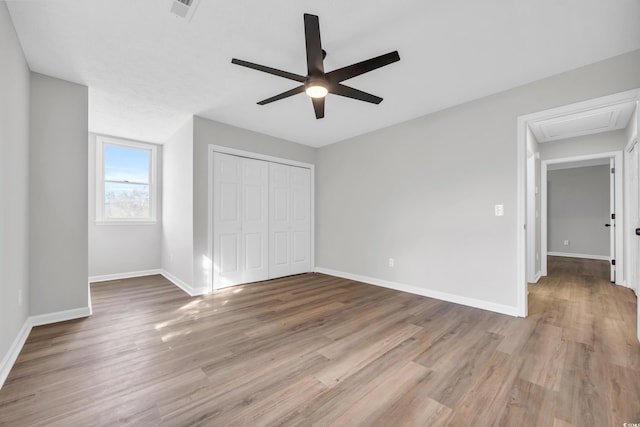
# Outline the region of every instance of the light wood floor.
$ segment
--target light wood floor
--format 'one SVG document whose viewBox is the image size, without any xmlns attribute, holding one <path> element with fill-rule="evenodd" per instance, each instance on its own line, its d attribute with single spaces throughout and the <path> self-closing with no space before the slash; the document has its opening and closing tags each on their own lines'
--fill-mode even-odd
<svg viewBox="0 0 640 427">
<path fill-rule="evenodd" d="M 460 426 L 621 426 L 625 423 L 640 423 L 640 349 L 635 330 L 636 299 L 632 291 L 608 283 L 606 262 L 556 258 L 550 260 L 550 276 L 530 287 L 530 317 L 520 319 L 313 273 L 233 288 L 204 297 L 190 298 L 159 275 L 92 285 L 94 315 L 90 318 L 34 328 L 0 395 L 0 426 L 213 425 Z"/>
</svg>

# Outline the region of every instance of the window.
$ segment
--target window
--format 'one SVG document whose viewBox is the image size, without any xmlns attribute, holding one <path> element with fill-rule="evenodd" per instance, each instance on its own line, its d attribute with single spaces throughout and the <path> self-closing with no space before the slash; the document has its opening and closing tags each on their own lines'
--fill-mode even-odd
<svg viewBox="0 0 640 427">
<path fill-rule="evenodd" d="M 97 154 L 97 165 L 96 218 L 97 222 L 122 223 L 131 223 L 156 222 L 156 185 L 155 181 L 156 161 L 156 146 L 151 144 L 128 142 L 102 137 L 98 137 L 96 150 Z"/>
</svg>

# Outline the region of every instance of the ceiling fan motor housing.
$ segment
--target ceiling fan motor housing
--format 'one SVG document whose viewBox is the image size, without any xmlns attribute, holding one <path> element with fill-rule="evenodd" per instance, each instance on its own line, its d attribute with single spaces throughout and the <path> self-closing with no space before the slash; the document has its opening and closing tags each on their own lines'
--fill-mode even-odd
<svg viewBox="0 0 640 427">
<path fill-rule="evenodd" d="M 260 106 L 304 92 L 311 97 L 317 120 L 324 117 L 324 110 L 325 96 L 329 93 L 375 104 L 379 104 L 383 99 L 376 96 L 342 84 L 341 82 L 400 60 L 399 55 L 397 51 L 392 52 L 338 69 L 325 73 L 323 61 L 326 56 L 326 52 L 321 46 L 319 23 L 318 15 L 304 14 L 305 36 L 308 75 L 304 76 L 257 64 L 233 58 L 231 63 L 293 80 L 303 84 L 277 95 L 258 102 Z"/>
</svg>

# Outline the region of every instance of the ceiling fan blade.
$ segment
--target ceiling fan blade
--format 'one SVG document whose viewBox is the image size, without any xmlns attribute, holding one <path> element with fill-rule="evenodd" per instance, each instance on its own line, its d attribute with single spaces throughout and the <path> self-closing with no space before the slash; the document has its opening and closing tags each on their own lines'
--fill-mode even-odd
<svg viewBox="0 0 640 427">
<path fill-rule="evenodd" d="M 274 96 L 258 102 L 257 104 L 259 105 L 263 105 L 279 100 L 304 92 L 305 88 L 304 85 L 302 85 L 290 90 Z"/>
<path fill-rule="evenodd" d="M 314 108 L 316 117 L 316 119 L 319 119 L 324 118 L 325 98 L 323 97 L 321 98 L 311 98 L 313 103 Z"/>
<path fill-rule="evenodd" d="M 329 88 L 329 93 L 367 102 L 375 104 L 379 104 L 384 99 L 373 95 L 353 88 L 342 84 L 334 84 Z"/>
<path fill-rule="evenodd" d="M 323 59 L 323 55 L 322 51 L 318 16 L 309 14 L 304 14 L 305 35 L 308 75 L 312 77 L 317 76 L 321 76 L 324 74 Z"/>
<path fill-rule="evenodd" d="M 306 80 L 306 76 L 302 76 L 292 73 L 261 65 L 238 59 L 234 58 L 230 61 L 234 64 L 242 66 L 260 71 L 281 77 L 300 82 L 304 82 Z"/>
<path fill-rule="evenodd" d="M 351 78 L 390 64 L 399 61 L 400 59 L 398 52 L 394 51 L 389 53 L 354 64 L 326 73 L 326 79 L 333 83 L 338 83 Z"/>
</svg>

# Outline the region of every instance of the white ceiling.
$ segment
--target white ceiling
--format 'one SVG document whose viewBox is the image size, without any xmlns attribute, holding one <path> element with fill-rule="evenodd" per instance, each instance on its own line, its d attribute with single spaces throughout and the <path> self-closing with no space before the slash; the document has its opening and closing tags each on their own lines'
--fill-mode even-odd
<svg viewBox="0 0 640 427">
<path fill-rule="evenodd" d="M 89 86 L 89 125 L 90 131 L 162 143 L 192 114 L 316 147 L 374 130 L 640 48 L 640 0 L 548 0 L 528 1 L 398 0 L 394 1 L 342 0 L 200 1 L 190 21 L 177 17 L 169 12 L 173 0 L 8 0 L 9 9 L 31 70 Z M 232 57 L 306 75 L 303 12 L 319 15 L 323 47 L 328 52 L 324 70 L 328 71 L 398 49 L 402 61 L 347 81 L 351 86 L 385 98 L 379 106 L 331 95 L 326 100 L 326 118 L 316 121 L 310 100 L 303 93 L 262 107 L 255 102 L 297 86 L 295 82 L 230 64 Z"/>
<path fill-rule="evenodd" d="M 529 125 L 536 138 L 537 142 L 542 143 L 617 130 L 626 128 L 629 123 L 630 119 L 635 108 L 636 102 L 626 102 L 568 114 L 556 117 L 530 122 Z"/>
</svg>

